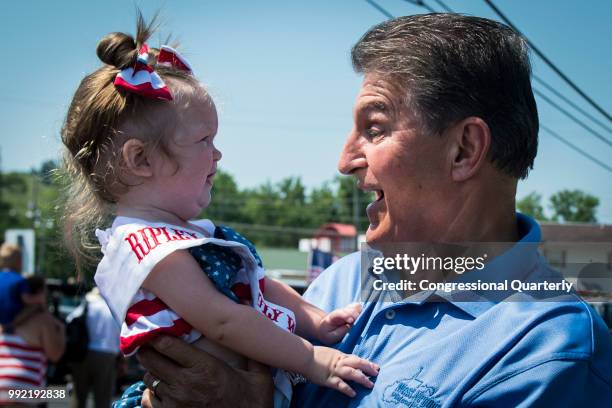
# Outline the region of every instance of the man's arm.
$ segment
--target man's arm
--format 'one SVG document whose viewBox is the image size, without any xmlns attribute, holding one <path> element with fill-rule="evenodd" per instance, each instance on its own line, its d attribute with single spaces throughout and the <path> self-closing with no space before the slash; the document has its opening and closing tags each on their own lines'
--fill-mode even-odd
<svg viewBox="0 0 612 408">
<path fill-rule="evenodd" d="M 155 397 L 144 395 L 143 407 L 165 408 L 182 407 L 207 407 L 268 408 L 273 406 L 274 385 L 269 369 L 257 362 L 249 362 L 248 370 L 233 369 L 222 361 L 174 337 L 162 336 L 149 343 L 152 348 L 144 347 L 138 352 L 138 358 L 148 371 L 145 381 L 150 390 L 154 379 L 161 380 L 156 389 Z"/>
</svg>

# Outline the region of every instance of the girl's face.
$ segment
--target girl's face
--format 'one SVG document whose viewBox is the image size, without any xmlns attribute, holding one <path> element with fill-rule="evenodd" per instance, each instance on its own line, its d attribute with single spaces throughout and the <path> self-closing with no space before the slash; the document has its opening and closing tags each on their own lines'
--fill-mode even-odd
<svg viewBox="0 0 612 408">
<path fill-rule="evenodd" d="M 152 201 L 162 206 L 164 210 L 172 213 L 184 220 L 188 220 L 198 216 L 203 209 L 209 205 L 211 198 L 211 190 L 218 163 L 222 155 L 220 151 L 214 146 L 214 139 L 217 133 L 218 123 L 216 108 L 211 98 L 204 100 L 194 97 L 185 104 L 179 115 L 179 119 L 170 148 L 173 155 L 172 159 L 168 158 L 160 153 L 155 161 L 154 182 L 153 194 L 157 196 Z"/>
</svg>

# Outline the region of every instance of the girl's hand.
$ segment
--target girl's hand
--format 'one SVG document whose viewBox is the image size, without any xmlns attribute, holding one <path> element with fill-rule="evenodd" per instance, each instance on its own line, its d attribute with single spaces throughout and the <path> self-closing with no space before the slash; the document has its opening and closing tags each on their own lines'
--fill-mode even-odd
<svg viewBox="0 0 612 408">
<path fill-rule="evenodd" d="M 361 312 L 362 308 L 361 304 L 357 303 L 353 303 L 343 308 L 335 310 L 323 317 L 319 323 L 318 334 L 319 332 L 318 340 L 324 344 L 331 345 L 340 341 L 350 329 Z"/>
<path fill-rule="evenodd" d="M 377 376 L 379 371 L 379 366 L 366 360 L 353 355 L 348 355 L 331 348 L 319 346 L 314 346 L 313 357 L 312 361 L 304 374 L 313 383 L 334 389 L 352 398 L 357 394 L 345 381 L 353 381 L 369 389 L 373 388 L 374 384 L 367 376 Z"/>
</svg>

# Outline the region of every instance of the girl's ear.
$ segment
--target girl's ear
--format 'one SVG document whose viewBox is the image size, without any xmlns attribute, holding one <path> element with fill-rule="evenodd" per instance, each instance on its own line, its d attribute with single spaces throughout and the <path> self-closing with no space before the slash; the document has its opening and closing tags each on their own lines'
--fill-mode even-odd
<svg viewBox="0 0 612 408">
<path fill-rule="evenodd" d="M 153 174 L 153 170 L 150 162 L 148 158 L 144 143 L 140 140 L 135 138 L 131 138 L 123 144 L 121 154 L 126 169 L 134 175 L 142 177 L 151 177 Z"/>
</svg>

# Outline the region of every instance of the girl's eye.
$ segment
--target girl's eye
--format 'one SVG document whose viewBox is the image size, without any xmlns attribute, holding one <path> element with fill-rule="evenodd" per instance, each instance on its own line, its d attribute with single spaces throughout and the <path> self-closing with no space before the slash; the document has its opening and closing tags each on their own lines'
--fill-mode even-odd
<svg viewBox="0 0 612 408">
<path fill-rule="evenodd" d="M 210 136 L 207 136 L 199 140 L 199 142 L 208 142 L 210 138 L 208 137 Z"/>
</svg>

